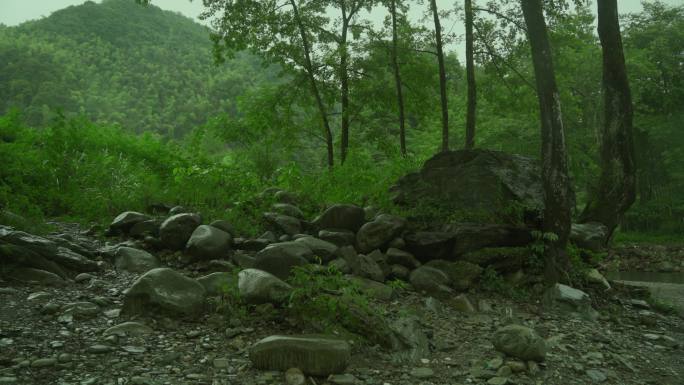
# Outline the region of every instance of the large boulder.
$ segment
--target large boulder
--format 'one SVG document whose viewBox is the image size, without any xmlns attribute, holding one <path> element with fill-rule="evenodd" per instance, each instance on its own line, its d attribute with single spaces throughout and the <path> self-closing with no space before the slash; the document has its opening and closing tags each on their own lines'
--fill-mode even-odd
<svg viewBox="0 0 684 385">
<path fill-rule="evenodd" d="M 322 262 L 326 263 L 334 259 L 336 254 L 339 247 L 332 243 L 314 237 L 308 236 L 303 237 L 299 238 L 294 242 L 300 243 L 305 245 L 311 249 L 315 256 L 321 258 Z"/>
<path fill-rule="evenodd" d="M 544 339 L 537 334 L 534 330 L 521 325 L 511 324 L 498 329 L 494 334 L 492 341 L 495 348 L 499 351 L 516 358 L 526 361 L 544 361 L 547 350 L 547 345 Z"/>
<path fill-rule="evenodd" d="M 132 211 L 127 211 L 120 214 L 116 217 L 114 219 L 109 226 L 110 233 L 117 234 L 124 233 L 124 234 L 128 233 L 131 228 L 138 223 L 153 219 L 147 215 L 138 212 Z"/>
<path fill-rule="evenodd" d="M 172 250 L 183 250 L 195 229 L 201 224 L 201 219 L 199 215 L 190 213 L 179 213 L 168 218 L 160 225 L 160 240 L 165 247 Z"/>
<path fill-rule="evenodd" d="M 456 223 L 444 226 L 443 230 L 454 235 L 454 247 L 452 251 L 452 258 L 457 258 L 466 253 L 488 247 L 516 247 L 525 246 L 532 242 L 533 238 L 529 229 L 525 227 L 507 225 L 491 224 Z"/>
<path fill-rule="evenodd" d="M 203 286 L 195 280 L 187 277 L 169 268 L 157 268 L 147 272 L 136 280 L 131 287 L 124 292 L 124 300 L 122 312 L 127 315 L 149 314 L 154 315 L 161 313 L 173 316 L 184 316 L 195 318 L 200 315 L 204 307 L 204 300 L 206 292 Z"/>
<path fill-rule="evenodd" d="M 274 335 L 263 339 L 254 344 L 249 351 L 249 357 L 255 368 L 265 370 L 273 370 L 284 371 L 290 368 L 298 368 L 308 375 L 325 377 L 331 374 L 344 372 L 348 364 L 351 356 L 351 346 L 345 341 L 332 336 L 314 335 L 296 335 L 292 336 Z"/>
<path fill-rule="evenodd" d="M 513 272 L 518 270 L 531 259 L 531 252 L 529 248 L 525 247 L 502 247 L 500 248 L 487 248 L 467 253 L 461 256 L 461 260 L 476 264 L 483 268 L 490 267 L 501 273 Z"/>
<path fill-rule="evenodd" d="M 608 228 L 603 224 L 596 222 L 586 222 L 588 223 L 576 224 L 571 225 L 570 241 L 576 245 L 576 246 L 596 252 L 603 250 L 606 245 L 608 234 Z"/>
<path fill-rule="evenodd" d="M 372 256 L 368 255 L 359 254 L 348 259 L 348 261 L 353 273 L 358 276 L 380 282 L 384 282 L 385 278 L 385 273 L 381 267 Z"/>
<path fill-rule="evenodd" d="M 305 244 L 300 242 L 292 241 L 271 244 L 256 254 L 254 264 L 254 268 L 268 272 L 283 280 L 287 279 L 293 267 L 303 265 L 312 261 L 314 256 L 313 251 Z"/>
<path fill-rule="evenodd" d="M 134 238 L 143 238 L 147 236 L 159 237 L 159 229 L 162 222 L 157 219 L 152 219 L 140 222 L 139 222 L 132 226 L 128 232 L 128 235 Z"/>
<path fill-rule="evenodd" d="M 402 177 L 390 190 L 394 202 L 401 205 L 437 207 L 448 214 L 474 215 L 488 222 L 509 219 L 511 215 L 512 207 L 520 208 L 523 212 L 538 214 L 543 210 L 543 190 L 541 182 L 541 171 L 537 162 L 530 158 L 490 150 L 477 149 L 441 152 L 425 162 L 421 170 Z"/>
<path fill-rule="evenodd" d="M 17 268 L 11 271 L 8 275 L 9 278 L 22 282 L 50 286 L 64 286 L 67 282 L 59 276 L 51 272 L 32 268 L 25 268 Z"/>
<path fill-rule="evenodd" d="M 226 293 L 230 288 L 236 285 L 235 279 L 235 275 L 233 273 L 220 271 L 222 272 L 215 272 L 196 279 L 205 289 L 207 295 L 212 296 L 219 296 Z"/>
<path fill-rule="evenodd" d="M 231 247 L 232 238 L 230 234 L 213 226 L 207 225 L 199 225 L 193 232 L 186 245 L 186 252 L 197 260 L 207 260 L 223 258 L 227 257 Z"/>
<path fill-rule="evenodd" d="M 356 237 L 354 232 L 347 230 L 343 230 L 320 230 L 318 234 L 318 238 L 325 241 L 332 243 L 339 247 L 354 245 L 356 241 Z"/>
<path fill-rule="evenodd" d="M 128 247 L 120 247 L 116 249 L 114 260 L 116 269 L 136 273 L 144 273 L 152 269 L 160 267 L 160 261 L 153 255 L 144 250 Z"/>
<path fill-rule="evenodd" d="M 468 290 L 479 278 L 483 270 L 480 266 L 466 261 L 457 261 L 453 262 L 442 260 L 432 260 L 424 265 L 427 266 L 438 269 L 446 274 L 449 278 L 451 287 L 460 291 Z"/>
<path fill-rule="evenodd" d="M 263 214 L 264 219 L 278 230 L 288 235 L 293 235 L 301 233 L 302 226 L 300 220 L 295 217 L 277 213 L 269 212 Z"/>
<path fill-rule="evenodd" d="M 404 238 L 407 250 L 412 253 L 415 257 L 424 262 L 434 259 L 450 259 L 452 255 L 455 234 L 448 232 L 439 232 L 422 231 L 407 234 Z"/>
<path fill-rule="evenodd" d="M 240 296 L 247 304 L 256 304 L 269 303 L 278 304 L 284 302 L 288 297 L 292 289 L 290 285 L 270 273 L 256 269 L 244 269 L 238 275 L 238 288 Z"/>
<path fill-rule="evenodd" d="M 277 212 L 277 213 L 300 219 L 304 219 L 304 214 L 298 207 L 288 203 L 276 203 L 272 205 L 273 211 Z"/>
<path fill-rule="evenodd" d="M 423 265 L 412 271 L 409 278 L 412 285 L 418 291 L 424 291 L 429 295 L 439 299 L 448 299 L 456 295 L 454 292 L 449 286 L 451 282 L 447 274 L 442 271 L 435 268 Z"/>
<path fill-rule="evenodd" d="M 395 248 L 389 248 L 386 253 L 386 259 L 388 264 L 393 265 L 400 265 L 405 267 L 409 269 L 414 269 L 420 266 L 421 264 L 411 253 Z"/>
<path fill-rule="evenodd" d="M 590 295 L 585 292 L 563 284 L 557 283 L 545 291 L 542 302 L 546 308 L 555 309 L 563 312 L 576 314 L 588 319 L 594 320 L 598 318 L 598 313 L 592 308 Z"/>
<path fill-rule="evenodd" d="M 380 214 L 372 221 L 364 224 L 357 233 L 356 239 L 359 252 L 363 253 L 367 253 L 373 250 L 381 248 L 385 246 L 404 230 L 407 223 L 405 219 L 397 216 L 386 214 Z"/>
<path fill-rule="evenodd" d="M 50 258 L 60 265 L 70 270 L 77 272 L 93 272 L 99 270 L 98 264 L 94 261 L 65 247 L 58 247 L 57 252 Z"/>
<path fill-rule="evenodd" d="M 315 226 L 319 229 L 342 229 L 357 232 L 364 223 L 365 219 L 365 212 L 363 208 L 354 205 L 340 204 L 336 204 L 325 210 L 321 215 L 314 219 L 313 224 Z"/>
</svg>

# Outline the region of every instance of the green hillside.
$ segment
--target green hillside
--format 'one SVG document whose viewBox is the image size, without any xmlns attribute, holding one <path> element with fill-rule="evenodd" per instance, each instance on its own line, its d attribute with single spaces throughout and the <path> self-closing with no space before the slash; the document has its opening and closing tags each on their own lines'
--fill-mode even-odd
<svg viewBox="0 0 684 385">
<path fill-rule="evenodd" d="M 90 1 L 60 10 L 43 19 L 22 24 L 16 27 L 0 27 L 0 114 L 14 107 L 21 109 L 30 123 L 40 125 L 47 122 L 57 108 L 67 115 L 82 113 L 93 120 L 104 123 L 117 123 L 136 132 L 152 131 L 178 138 L 217 113 L 234 110 L 236 97 L 250 88 L 271 77 L 274 71 L 263 68 L 255 57 L 244 54 L 219 66 L 214 66 L 207 28 L 186 17 L 151 6 L 139 6 L 132 0 L 105 0 L 100 4 Z"/>
</svg>

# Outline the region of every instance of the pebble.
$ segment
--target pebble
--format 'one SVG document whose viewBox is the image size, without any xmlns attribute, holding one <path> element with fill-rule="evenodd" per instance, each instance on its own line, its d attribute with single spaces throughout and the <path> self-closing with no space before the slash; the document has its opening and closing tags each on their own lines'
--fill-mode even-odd
<svg viewBox="0 0 684 385">
<path fill-rule="evenodd" d="M 111 346 L 99 344 L 89 346 L 86 351 L 87 353 L 96 354 L 102 354 L 111 352 L 113 349 Z"/>
<path fill-rule="evenodd" d="M 51 294 L 47 292 L 41 292 L 43 291 L 39 292 L 35 292 L 30 294 L 27 298 L 28 301 L 33 301 L 46 300 L 50 298 Z"/>
<path fill-rule="evenodd" d="M 329 382 L 335 385 L 354 385 L 358 383 L 359 382 L 356 377 L 350 374 L 333 374 L 328 377 L 328 382 Z"/>
<path fill-rule="evenodd" d="M 57 363 L 57 359 L 55 358 L 44 358 L 42 359 L 38 359 L 31 362 L 31 367 L 37 368 L 53 366 Z"/>
<path fill-rule="evenodd" d="M 430 378 L 434 376 L 434 371 L 430 368 L 424 367 L 420 367 L 422 368 L 415 368 L 411 370 L 410 375 L 413 377 L 420 379 L 425 379 Z"/>
<path fill-rule="evenodd" d="M 79 273 L 74 279 L 74 281 L 79 283 L 82 282 L 90 280 L 96 277 L 91 274 L 87 273 Z"/>
<path fill-rule="evenodd" d="M 597 382 L 603 382 L 607 380 L 607 376 L 600 370 L 596 369 L 587 369 L 586 374 L 590 377 L 592 381 Z"/>
<path fill-rule="evenodd" d="M 217 358 L 213 360 L 213 366 L 218 369 L 226 369 L 230 367 L 230 360 L 226 358 Z"/>
<path fill-rule="evenodd" d="M 500 377 L 496 376 L 498 377 L 493 377 L 488 380 L 487 383 L 489 385 L 506 385 L 508 382 L 508 378 L 506 377 Z"/>
<path fill-rule="evenodd" d="M 306 377 L 305 376 L 300 369 L 296 368 L 291 368 L 286 371 L 285 376 L 285 381 L 287 385 L 305 385 L 306 381 Z"/>
</svg>

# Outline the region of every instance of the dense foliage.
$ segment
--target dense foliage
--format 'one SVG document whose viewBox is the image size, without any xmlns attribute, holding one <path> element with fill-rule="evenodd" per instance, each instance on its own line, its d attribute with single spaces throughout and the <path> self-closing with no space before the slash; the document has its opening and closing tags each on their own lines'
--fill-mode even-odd
<svg viewBox="0 0 684 385">
<path fill-rule="evenodd" d="M 328 172 L 319 114 L 305 78 L 295 66 L 282 68 L 281 76 L 260 66 L 256 57 L 238 52 L 221 67 L 213 67 L 207 30 L 182 17 L 153 7 L 144 8 L 123 0 L 106 0 L 100 5 L 90 3 L 62 10 L 48 18 L 12 28 L 0 27 L 0 56 L 12 59 L 0 61 L 0 109 L 18 106 L 22 112 L 7 113 L 0 122 L 0 205 L 28 216 L 71 216 L 79 219 L 102 221 L 125 209 L 140 209 L 155 201 L 192 206 L 212 216 L 233 218 L 244 230 L 253 231 L 258 204 L 251 199 L 266 187 L 275 185 L 300 193 L 304 198 L 303 208 L 310 215 L 332 201 L 387 205 L 387 186 L 438 150 L 440 142 L 439 82 L 432 42 L 403 16 L 399 21 L 399 54 L 405 96 L 408 156 L 401 157 L 388 27 L 351 40 L 349 95 L 350 142 L 347 163 Z M 623 38 L 634 103 L 638 169 L 638 201 L 623 221 L 623 230 L 684 233 L 684 134 L 681 129 L 684 118 L 684 7 L 671 7 L 655 2 L 645 3 L 643 13 L 622 17 Z M 538 157 L 539 151 L 538 109 L 528 43 L 523 38 L 507 41 L 497 20 L 480 12 L 476 16 L 476 76 L 478 91 L 476 146 Z M 581 7 L 549 15 L 549 28 L 568 139 L 570 167 L 580 211 L 587 193 L 597 181 L 601 115 L 601 52 L 591 10 Z M 466 93 L 464 70 L 454 53 L 446 56 L 451 143 L 463 143 Z M 321 57 L 318 78 L 335 138 L 340 134 L 340 110 L 334 69 Z M 66 116 L 55 115 L 52 109 L 60 107 Z"/>
<path fill-rule="evenodd" d="M 136 132 L 158 132 L 170 137 L 180 137 L 219 112 L 234 111 L 237 97 L 256 84 L 274 81 L 275 69 L 263 68 L 256 57 L 244 54 L 221 66 L 214 66 L 207 29 L 186 17 L 154 7 L 141 7 L 128 0 L 107 0 L 100 4 L 90 1 L 55 12 L 49 17 L 25 23 L 17 27 L 0 27 L 0 112 L 6 112 L 12 107 L 21 108 L 28 122 L 38 126 L 50 121 L 52 108 L 60 108 L 66 115 L 83 114 L 92 120 L 107 124 L 116 123 Z"/>
</svg>

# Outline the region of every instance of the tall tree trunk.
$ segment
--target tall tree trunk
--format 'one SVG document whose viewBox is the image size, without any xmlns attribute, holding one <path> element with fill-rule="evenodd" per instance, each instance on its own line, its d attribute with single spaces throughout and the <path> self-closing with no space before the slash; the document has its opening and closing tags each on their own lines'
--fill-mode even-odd
<svg viewBox="0 0 684 385">
<path fill-rule="evenodd" d="M 444 60 L 442 39 L 441 28 L 436 0 L 430 0 L 430 4 L 434 19 L 436 46 L 439 69 L 440 91 L 442 118 L 442 151 L 449 151 L 449 139 L 448 116 L 448 109 L 446 76 Z"/>
<path fill-rule="evenodd" d="M 310 82 L 311 91 L 314 95 L 324 128 L 327 150 L 327 157 L 328 167 L 332 169 L 334 165 L 333 143 L 332 134 L 329 123 L 326 110 L 321 97 L 315 77 L 310 52 L 311 47 L 310 47 L 304 26 L 299 15 L 299 11 L 295 0 L 290 0 L 290 3 L 293 8 L 294 17 L 298 27 L 302 41 L 305 58 L 305 69 Z"/>
<path fill-rule="evenodd" d="M 542 231 L 555 233 L 558 240 L 547 245 L 545 260 L 545 278 L 550 282 L 558 282 L 568 267 L 568 259 L 565 250 L 569 235 L 571 222 L 571 207 L 572 195 L 568 176 L 567 157 L 559 93 L 557 89 L 550 45 L 542 8 L 542 0 L 521 0 L 522 10 L 527 27 L 533 62 L 540 112 L 542 146 L 541 150 L 542 168 L 542 178 L 545 205 Z"/>
<path fill-rule="evenodd" d="M 339 46 L 340 62 L 339 74 L 340 78 L 341 98 L 341 127 L 340 156 L 342 165 L 345 162 L 349 143 L 349 89 L 348 62 L 347 37 L 349 22 L 346 10 L 346 6 L 344 1 L 341 2 L 342 16 L 342 29 L 341 38 Z"/>
<path fill-rule="evenodd" d="M 473 48 L 473 19 L 472 0 L 465 0 L 466 55 L 467 92 L 466 134 L 465 139 L 465 149 L 472 149 L 475 144 L 476 112 L 476 87 L 474 67 Z"/>
<path fill-rule="evenodd" d="M 390 0 L 390 9 L 392 20 L 392 63 L 394 74 L 397 97 L 399 124 L 400 148 L 402 156 L 406 156 L 407 154 L 405 134 L 405 116 L 400 69 L 397 56 L 398 48 L 397 18 L 396 9 L 396 0 Z"/>
<path fill-rule="evenodd" d="M 605 224 L 608 229 L 608 242 L 623 215 L 635 200 L 636 173 L 632 121 L 633 113 L 631 95 L 626 70 L 618 17 L 617 0 L 599 0 L 598 5 L 598 31 L 603 53 L 604 119 L 601 136 L 601 172 L 598 187 L 589 200 L 581 216 L 581 221 L 596 221 Z"/>
</svg>

